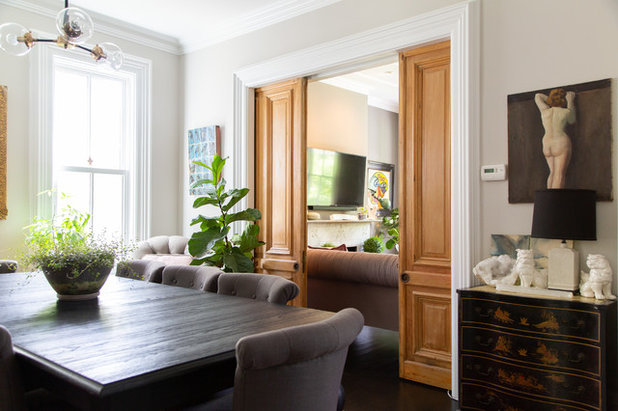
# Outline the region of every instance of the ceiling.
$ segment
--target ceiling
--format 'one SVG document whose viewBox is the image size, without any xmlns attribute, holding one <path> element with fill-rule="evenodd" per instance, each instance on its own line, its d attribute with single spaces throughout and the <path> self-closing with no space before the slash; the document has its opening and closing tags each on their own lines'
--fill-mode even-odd
<svg viewBox="0 0 618 411">
<path fill-rule="evenodd" d="M 392 63 L 371 68 L 321 80 L 320 81 L 327 84 L 363 94 L 368 96 L 368 105 L 376 107 L 393 112 L 398 113 L 399 109 L 399 76 L 398 61 Z"/>
<path fill-rule="evenodd" d="M 118 21 L 128 23 L 136 28 L 163 35 L 176 43 L 178 54 L 189 52 L 245 34 L 341 1 L 339 0 L 165 0 L 71 0 L 69 5 L 82 8 L 90 12 L 95 24 L 95 30 L 102 25 L 118 25 Z M 6 4 L 42 14 L 53 15 L 64 7 L 64 0 L 0 0 L 0 3 Z"/>
</svg>

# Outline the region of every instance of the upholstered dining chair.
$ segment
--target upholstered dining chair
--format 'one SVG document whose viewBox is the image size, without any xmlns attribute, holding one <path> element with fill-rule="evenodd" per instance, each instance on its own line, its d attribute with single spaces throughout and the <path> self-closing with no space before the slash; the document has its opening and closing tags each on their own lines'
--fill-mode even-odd
<svg viewBox="0 0 618 411">
<path fill-rule="evenodd" d="M 255 299 L 277 304 L 285 304 L 297 296 L 299 292 L 298 286 L 293 282 L 278 276 L 265 274 L 241 273 L 224 273 L 219 276 L 217 293 Z"/>
<path fill-rule="evenodd" d="M 338 403 L 342 376 L 346 360 L 348 348 L 360 332 L 364 323 L 363 315 L 355 308 L 346 308 L 326 320 L 314 323 L 261 333 L 241 338 L 236 345 L 237 368 L 235 374 L 234 387 L 231 394 L 217 396 L 214 400 L 187 409 L 204 411 L 213 410 L 253 411 L 258 410 L 281 411 L 293 410 L 298 411 L 312 411 L 316 410 L 333 411 L 344 405 Z"/>
<path fill-rule="evenodd" d="M 168 285 L 177 286 L 211 292 L 217 292 L 218 277 L 223 273 L 219 268 L 210 266 L 171 265 L 167 265 L 163 270 L 162 275 L 162 283 Z"/>
<path fill-rule="evenodd" d="M 15 273 L 18 267 L 18 262 L 13 260 L 0 260 L 0 274 L 9 273 Z"/>
<path fill-rule="evenodd" d="M 11 335 L 5 327 L 0 326 L 0 411 L 19 410 L 25 410 L 24 392 L 18 372 L 17 366 L 14 353 Z"/>
<path fill-rule="evenodd" d="M 131 260 L 130 262 L 117 264 L 116 276 L 141 280 L 149 282 L 162 283 L 162 274 L 165 264 L 159 261 L 149 260 Z"/>
</svg>

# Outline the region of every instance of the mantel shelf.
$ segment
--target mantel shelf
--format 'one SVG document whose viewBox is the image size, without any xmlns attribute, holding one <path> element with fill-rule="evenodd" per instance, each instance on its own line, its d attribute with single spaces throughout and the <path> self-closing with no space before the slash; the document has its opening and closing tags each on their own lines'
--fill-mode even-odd
<svg viewBox="0 0 618 411">
<path fill-rule="evenodd" d="M 373 219 L 366 219 L 362 220 L 307 220 L 307 223 L 359 223 L 373 223 L 380 222 L 383 220 Z"/>
</svg>

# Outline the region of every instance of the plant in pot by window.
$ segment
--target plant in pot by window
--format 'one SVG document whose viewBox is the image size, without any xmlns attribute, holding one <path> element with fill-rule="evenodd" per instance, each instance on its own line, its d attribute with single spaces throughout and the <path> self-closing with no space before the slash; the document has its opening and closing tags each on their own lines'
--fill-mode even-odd
<svg viewBox="0 0 618 411">
<path fill-rule="evenodd" d="M 67 205 L 57 213 L 53 214 L 52 218 L 35 218 L 34 223 L 26 227 L 26 241 L 27 251 L 23 258 L 26 265 L 43 271 L 46 278 L 61 300 L 82 300 L 96 298 L 117 259 L 126 258 L 130 250 L 129 246 L 124 245 L 121 241 L 98 238 L 90 231 L 88 225 L 91 216 Z M 54 195 L 52 191 L 47 191 L 47 195 Z"/>
<path fill-rule="evenodd" d="M 193 233 L 188 243 L 189 252 L 194 258 L 191 265 L 199 265 L 203 264 L 220 267 L 224 272 L 254 272 L 253 250 L 266 243 L 258 240 L 259 226 L 253 223 L 261 218 L 260 210 L 250 208 L 237 212 L 231 212 L 232 208 L 248 194 L 249 188 L 225 190 L 226 182 L 222 177 L 222 173 L 226 160 L 215 154 L 212 164 L 208 165 L 194 160 L 194 164 L 207 168 L 211 172 L 212 178 L 202 179 L 193 184 L 193 187 L 206 186 L 206 195 L 195 199 L 193 207 L 197 208 L 207 205 L 215 206 L 218 210 L 218 216 L 208 216 L 200 215 L 192 220 L 191 225 L 199 225 L 200 230 Z M 249 222 L 242 233 L 231 236 L 230 233 L 232 222 L 244 221 Z"/>
<path fill-rule="evenodd" d="M 386 242 L 386 248 L 390 250 L 395 246 L 398 252 L 399 248 L 399 218 L 398 209 L 394 207 L 391 211 L 390 216 L 383 217 L 383 226 L 390 237 Z"/>
</svg>

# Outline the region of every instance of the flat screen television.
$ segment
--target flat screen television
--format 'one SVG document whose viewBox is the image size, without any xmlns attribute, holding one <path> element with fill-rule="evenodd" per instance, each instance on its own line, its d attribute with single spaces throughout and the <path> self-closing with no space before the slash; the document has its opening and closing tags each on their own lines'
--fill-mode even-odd
<svg viewBox="0 0 618 411">
<path fill-rule="evenodd" d="M 310 209 L 354 209 L 364 205 L 366 162 L 366 157 L 357 155 L 313 148 L 307 148 L 307 204 Z"/>
</svg>

